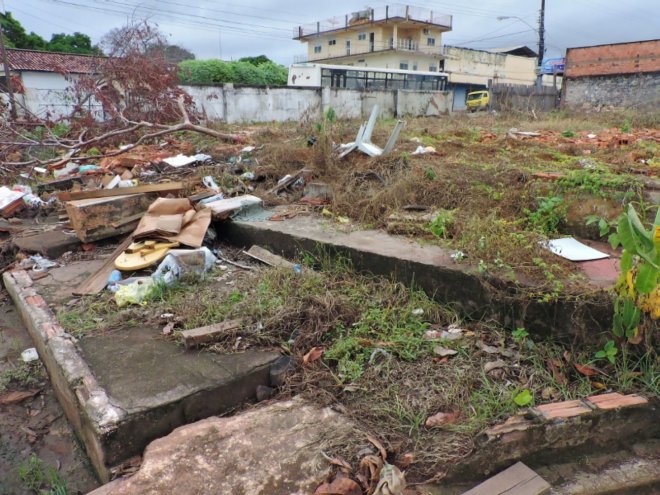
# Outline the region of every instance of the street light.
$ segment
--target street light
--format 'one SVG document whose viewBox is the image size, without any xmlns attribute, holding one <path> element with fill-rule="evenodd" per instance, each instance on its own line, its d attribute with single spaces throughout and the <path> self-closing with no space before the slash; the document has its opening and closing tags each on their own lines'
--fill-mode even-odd
<svg viewBox="0 0 660 495">
<path fill-rule="evenodd" d="M 542 79 L 541 68 L 543 63 L 544 47 L 544 20 L 545 0 L 542 0 L 541 14 L 539 20 L 539 29 L 533 26 L 522 18 L 517 16 L 498 16 L 496 20 L 500 21 L 508 19 L 515 19 L 530 27 L 533 31 L 537 33 L 539 38 L 538 43 L 538 48 L 537 63 L 539 72 L 537 78 L 537 84 L 541 84 Z"/>
</svg>

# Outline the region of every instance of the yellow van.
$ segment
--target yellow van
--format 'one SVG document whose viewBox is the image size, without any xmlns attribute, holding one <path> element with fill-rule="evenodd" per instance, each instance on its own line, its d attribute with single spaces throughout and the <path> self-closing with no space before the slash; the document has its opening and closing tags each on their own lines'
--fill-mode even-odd
<svg viewBox="0 0 660 495">
<path fill-rule="evenodd" d="M 490 96 L 488 91 L 485 90 L 481 91 L 474 91 L 467 94 L 467 99 L 466 103 L 468 111 L 474 112 L 481 109 L 487 109 L 489 105 Z"/>
</svg>

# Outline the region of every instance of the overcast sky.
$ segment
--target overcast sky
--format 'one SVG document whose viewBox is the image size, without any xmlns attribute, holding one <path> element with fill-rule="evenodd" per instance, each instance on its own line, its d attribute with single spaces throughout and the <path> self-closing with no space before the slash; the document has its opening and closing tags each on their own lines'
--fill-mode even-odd
<svg viewBox="0 0 660 495">
<path fill-rule="evenodd" d="M 193 51 L 198 59 L 211 58 L 235 59 L 245 56 L 264 54 L 282 64 L 289 65 L 295 56 L 305 54 L 304 46 L 291 38 L 296 26 L 350 13 L 368 6 L 375 7 L 395 2 L 355 0 L 335 0 L 331 2 L 256 0 L 233 0 L 229 2 L 204 0 L 0 0 L 0 4 L 28 29 L 49 40 L 51 33 L 80 31 L 90 36 L 95 43 L 109 30 L 125 24 L 129 18 L 146 19 L 158 24 L 161 30 L 169 36 L 171 42 Z M 546 56 L 560 56 L 569 47 L 660 38 L 658 0 L 546 0 Z M 538 43 L 538 16 L 541 0 L 459 0 L 425 1 L 418 0 L 407 4 L 431 9 L 435 12 L 453 14 L 453 30 L 443 36 L 442 43 L 475 48 L 483 48 L 527 45 L 536 50 Z M 516 16 L 509 19 L 497 20 L 503 16 Z"/>
</svg>

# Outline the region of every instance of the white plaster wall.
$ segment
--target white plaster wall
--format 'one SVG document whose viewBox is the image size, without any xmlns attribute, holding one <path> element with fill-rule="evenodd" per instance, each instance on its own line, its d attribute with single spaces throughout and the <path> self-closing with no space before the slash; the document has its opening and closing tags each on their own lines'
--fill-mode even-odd
<svg viewBox="0 0 660 495">
<path fill-rule="evenodd" d="M 64 75 L 56 73 L 26 71 L 21 73 L 21 77 L 25 92 L 22 96 L 22 102 L 32 113 L 43 119 L 57 120 L 71 114 L 74 108 L 72 95 L 68 90 L 72 83 Z M 98 118 L 102 118 L 102 109 L 100 104 L 94 100 L 90 100 L 87 105 L 89 110 L 95 113 Z M 73 74 L 70 78 L 76 78 Z"/>
<path fill-rule="evenodd" d="M 390 118 L 404 115 L 417 116 L 425 116 L 440 115 L 451 109 L 452 92 L 448 91 L 441 92 L 402 90 L 369 90 L 363 91 L 338 88 L 297 88 L 237 87 L 229 84 L 222 87 L 182 86 L 185 91 L 192 96 L 197 109 L 209 120 L 223 120 L 229 123 L 284 121 L 309 119 L 316 120 L 321 118 L 322 113 L 333 107 L 338 119 L 367 119 L 376 103 L 380 106 L 382 118 Z"/>
<path fill-rule="evenodd" d="M 225 119 L 225 100 L 223 88 L 214 86 L 190 86 L 186 85 L 180 87 L 191 96 L 195 105 L 197 112 L 209 121 L 217 121 Z"/>
<path fill-rule="evenodd" d="M 397 94 L 397 106 L 396 111 L 398 117 L 409 116 L 438 116 L 443 115 L 451 110 L 453 96 L 451 91 L 433 92 L 429 91 L 425 92 L 405 90 L 399 90 Z"/>
</svg>

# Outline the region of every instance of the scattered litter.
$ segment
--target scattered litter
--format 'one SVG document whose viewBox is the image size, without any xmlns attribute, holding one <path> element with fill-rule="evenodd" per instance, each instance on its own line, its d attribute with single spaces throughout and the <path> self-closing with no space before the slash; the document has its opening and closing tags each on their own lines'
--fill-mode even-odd
<svg viewBox="0 0 660 495">
<path fill-rule="evenodd" d="M 459 415 L 458 410 L 457 411 L 447 413 L 443 412 L 439 412 L 433 415 L 428 417 L 424 425 L 429 428 L 440 426 L 453 423 L 458 419 Z"/>
<path fill-rule="evenodd" d="M 170 321 L 163 327 L 162 332 L 163 335 L 170 335 L 174 329 L 175 323 L 174 321 Z"/>
<path fill-rule="evenodd" d="M 156 281 L 162 282 L 169 285 L 183 277 L 187 277 L 191 276 L 200 277 L 216 264 L 217 259 L 207 247 L 202 247 L 194 250 L 176 249 L 170 250 L 158 267 L 156 271 L 152 274 L 152 278 Z"/>
<path fill-rule="evenodd" d="M 276 255 L 265 249 L 257 245 L 253 245 L 248 251 L 242 251 L 247 255 L 257 260 L 270 266 L 287 267 L 294 267 L 295 265 L 289 261 L 280 256 Z"/>
<path fill-rule="evenodd" d="M 22 199 L 25 194 L 24 192 L 11 190 L 5 186 L 0 186 L 0 211 L 3 217 L 9 216 L 13 214 L 24 205 L 23 204 Z"/>
<path fill-rule="evenodd" d="M 209 175 L 210 176 L 204 176 L 202 180 L 202 183 L 208 188 L 217 193 L 218 192 L 220 191 L 220 187 L 218 185 L 215 181 L 213 177 Z"/>
<path fill-rule="evenodd" d="M 254 146 L 245 146 L 241 151 L 241 153 L 246 154 L 248 154 L 254 151 L 257 148 Z"/>
<path fill-rule="evenodd" d="M 324 347 L 312 347 L 303 357 L 303 365 L 309 364 L 321 358 L 325 351 Z"/>
<path fill-rule="evenodd" d="M 380 474 L 380 479 L 372 495 L 403 495 L 406 487 L 406 482 L 404 474 L 395 466 L 385 462 Z"/>
<path fill-rule="evenodd" d="M 164 158 L 162 161 L 171 166 L 176 168 L 185 166 L 190 165 L 194 163 L 201 163 L 209 161 L 213 158 L 209 155 L 200 153 L 195 155 L 189 156 L 179 154 L 173 157 L 168 158 Z"/>
<path fill-rule="evenodd" d="M 383 150 L 371 142 L 371 138 L 380 110 L 379 105 L 375 104 L 369 119 L 367 123 L 362 124 L 358 131 L 355 141 L 350 143 L 340 145 L 340 153 L 339 158 L 343 158 L 356 149 L 372 157 L 383 156 L 389 154 L 393 149 L 399 137 L 401 131 L 406 121 L 398 120 Z"/>
<path fill-rule="evenodd" d="M 38 360 L 39 358 L 38 352 L 37 352 L 36 348 L 29 348 L 24 350 L 21 354 L 21 358 L 23 362 L 28 363 Z"/>
<path fill-rule="evenodd" d="M 451 254 L 450 256 L 452 260 L 458 263 L 459 262 L 463 261 L 466 257 L 465 253 L 462 251 L 458 250 Z"/>
<path fill-rule="evenodd" d="M 416 308 L 412 311 L 412 315 L 414 315 L 418 316 L 423 314 L 424 312 L 425 311 L 421 308 Z"/>
<path fill-rule="evenodd" d="M 254 180 L 255 178 L 255 174 L 252 172 L 246 172 L 239 176 L 243 179 L 248 180 Z"/>
<path fill-rule="evenodd" d="M 119 175 L 115 175 L 111 181 L 107 184 L 105 188 L 108 189 L 113 189 L 118 186 L 118 185 L 121 181 L 121 177 Z"/>
<path fill-rule="evenodd" d="M 109 291 L 115 293 L 119 288 L 118 282 L 122 281 L 122 276 L 121 271 L 114 269 L 108 278 L 107 286 L 106 286 Z"/>
<path fill-rule="evenodd" d="M 548 249 L 555 254 L 571 261 L 585 261 L 601 259 L 610 257 L 609 255 L 588 246 L 580 242 L 573 238 L 562 238 L 540 243 L 542 246 Z"/>
<path fill-rule="evenodd" d="M 118 307 L 122 307 L 131 304 L 142 305 L 144 301 L 149 295 L 153 287 L 154 282 L 151 277 L 140 277 L 135 279 L 132 283 L 125 285 L 120 285 L 114 297 Z"/>
<path fill-rule="evenodd" d="M 260 198 L 250 195 L 236 196 L 238 197 L 224 199 L 211 202 L 204 205 L 207 210 L 211 212 L 214 220 L 222 220 L 231 217 L 235 220 L 248 221 L 254 221 L 265 220 L 271 217 L 273 213 L 263 209 L 263 202 Z"/>
<path fill-rule="evenodd" d="M 479 340 L 477 340 L 475 344 L 480 350 L 489 354 L 496 354 L 500 353 L 500 349 L 496 347 L 488 345 L 483 342 Z"/>
<path fill-rule="evenodd" d="M 595 134 L 589 133 L 591 134 L 587 134 L 587 138 L 589 139 L 593 139 L 597 137 L 597 135 Z"/>
<path fill-rule="evenodd" d="M 416 143 L 422 143 L 422 142 L 421 138 L 417 137 L 414 137 L 410 138 L 410 141 Z"/>
<path fill-rule="evenodd" d="M 57 267 L 58 263 L 50 260 L 38 254 L 36 254 L 29 257 L 29 258 L 34 264 L 33 270 L 38 271 L 45 271 L 51 268 Z"/>
<path fill-rule="evenodd" d="M 519 140 L 524 139 L 541 136 L 541 134 L 537 132 L 532 132 L 520 131 L 516 128 L 511 128 L 508 132 L 508 137 Z"/>
<path fill-rule="evenodd" d="M 436 149 L 432 146 L 422 147 L 423 146 L 418 146 L 414 152 L 413 151 L 412 155 L 419 155 L 432 153 L 436 153 Z"/>
<path fill-rule="evenodd" d="M 217 194 L 201 200 L 197 203 L 200 205 L 204 205 L 217 201 L 224 199 L 225 199 L 223 193 L 218 193 L 220 194 Z"/>
</svg>

